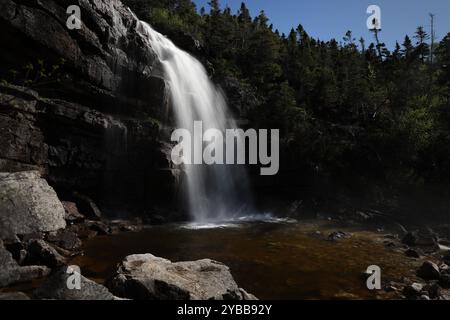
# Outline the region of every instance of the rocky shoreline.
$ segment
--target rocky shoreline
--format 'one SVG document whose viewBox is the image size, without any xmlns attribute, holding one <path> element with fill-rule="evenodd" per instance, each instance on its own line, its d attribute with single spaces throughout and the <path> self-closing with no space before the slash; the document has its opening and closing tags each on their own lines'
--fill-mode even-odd
<svg viewBox="0 0 450 320">
<path fill-rule="evenodd" d="M 71 275 L 69 263 L 72 257 L 82 254 L 82 241 L 93 237 L 140 231 L 143 227 L 142 221 L 113 220 L 103 219 L 101 211 L 89 197 L 77 194 L 73 197 L 74 202 L 60 201 L 54 191 L 36 171 L 10 174 L 0 174 L 0 188 L 1 192 L 0 205 L 0 263 L 0 299 L 67 299 L 84 300 L 145 299 L 157 300 L 166 299 L 201 300 L 217 299 L 238 300 L 251 300 L 256 298 L 239 287 L 234 280 L 228 267 L 218 262 L 206 259 L 198 261 L 173 263 L 165 259 L 155 257 L 150 254 L 125 257 L 123 262 L 105 286 L 81 276 L 81 290 L 68 289 L 67 280 Z M 23 292 L 14 292 L 14 284 L 30 283 L 39 279 L 43 283 L 29 296 Z"/>
<path fill-rule="evenodd" d="M 0 175 L 0 187 L 1 191 L 0 208 L 3 214 L 0 218 L 0 233 L 2 240 L 0 244 L 0 299 L 74 299 L 101 300 L 124 299 L 164 299 L 199 300 L 218 299 L 251 300 L 256 298 L 239 287 L 234 280 L 228 267 L 219 262 L 207 259 L 197 261 L 173 263 L 167 259 L 156 257 L 150 254 L 140 255 L 132 255 L 125 257 L 116 270 L 103 285 L 81 276 L 82 290 L 69 290 L 66 283 L 71 274 L 68 269 L 73 258 L 82 254 L 82 242 L 99 236 L 113 236 L 121 233 L 142 231 L 144 224 L 141 219 L 129 220 L 111 220 L 103 218 L 100 210 L 92 199 L 84 195 L 74 194 L 70 201 L 60 201 L 57 195 L 37 171 Z M 391 297 L 416 300 L 448 300 L 450 296 L 450 254 L 445 245 L 447 241 L 428 228 L 406 233 L 401 237 L 396 234 L 385 234 L 383 230 L 379 230 L 376 241 L 382 242 L 386 249 L 401 252 L 416 270 L 416 277 L 410 278 L 403 277 L 394 281 L 383 282 L 383 291 L 393 293 Z M 337 231 L 325 235 L 318 231 L 311 236 L 334 242 L 344 241 L 352 237 L 352 233 Z M 19 284 L 31 284 L 37 281 L 38 285 L 30 292 L 15 291 Z"/>
</svg>

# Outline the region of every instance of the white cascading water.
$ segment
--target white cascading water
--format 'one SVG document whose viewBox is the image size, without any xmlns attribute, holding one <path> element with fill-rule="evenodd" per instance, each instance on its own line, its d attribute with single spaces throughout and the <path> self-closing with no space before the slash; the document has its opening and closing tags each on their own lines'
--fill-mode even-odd
<svg viewBox="0 0 450 320">
<path fill-rule="evenodd" d="M 148 39 L 149 45 L 156 53 L 163 68 L 165 79 L 169 84 L 171 103 L 174 109 L 175 118 L 178 128 L 183 128 L 193 132 L 194 121 L 203 121 L 203 131 L 212 128 L 221 130 L 237 128 L 235 120 L 231 116 L 223 94 L 211 81 L 203 65 L 196 59 L 186 52 L 178 48 L 167 38 L 153 29 L 149 24 L 141 21 L 138 25 L 138 31 Z M 248 202 L 248 197 L 246 179 L 242 168 L 228 165 L 185 165 L 187 179 L 186 192 L 192 217 L 196 223 L 207 223 L 224 221 L 237 218 L 246 210 L 244 203 Z"/>
</svg>

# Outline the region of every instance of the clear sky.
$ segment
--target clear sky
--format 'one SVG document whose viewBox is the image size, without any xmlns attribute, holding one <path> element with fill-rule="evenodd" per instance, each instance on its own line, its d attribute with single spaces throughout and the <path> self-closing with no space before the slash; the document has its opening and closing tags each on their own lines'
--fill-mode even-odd
<svg viewBox="0 0 450 320">
<path fill-rule="evenodd" d="M 450 30 L 450 0 L 248 0 L 244 1 L 254 17 L 259 11 L 264 10 L 272 23 L 281 32 L 288 33 L 292 27 L 296 27 L 300 22 L 311 36 L 325 40 L 334 39 L 341 41 L 347 30 L 352 30 L 354 37 L 358 39 L 362 36 L 370 43 L 373 37 L 366 27 L 366 22 L 369 15 L 365 13 L 369 5 L 378 5 L 381 9 L 381 15 L 382 31 L 380 35 L 381 41 L 385 42 L 392 49 L 397 39 L 401 44 L 406 34 L 412 35 L 418 26 L 423 26 L 430 34 L 430 20 L 429 13 L 435 13 L 435 27 L 437 39 L 442 39 Z M 221 6 L 229 5 L 235 13 L 239 8 L 242 0 L 221 0 Z M 204 6 L 209 12 L 208 0 L 194 0 L 198 8 Z"/>
</svg>

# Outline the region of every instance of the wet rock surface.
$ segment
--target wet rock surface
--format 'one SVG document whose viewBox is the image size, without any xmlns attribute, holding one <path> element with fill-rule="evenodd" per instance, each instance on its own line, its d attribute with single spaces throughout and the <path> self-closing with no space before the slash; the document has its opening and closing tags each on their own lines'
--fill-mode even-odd
<svg viewBox="0 0 450 320">
<path fill-rule="evenodd" d="M 240 289 L 234 280 L 228 267 L 218 262 L 207 259 L 193 262 L 181 262 L 173 263 L 168 260 L 156 257 L 150 254 L 134 255 L 126 257 L 119 267 L 117 273 L 108 281 L 107 285 L 113 293 L 121 297 L 133 299 L 146 300 L 163 300 L 167 299 L 172 300 L 232 300 L 255 299 L 252 295 L 246 293 Z"/>
</svg>

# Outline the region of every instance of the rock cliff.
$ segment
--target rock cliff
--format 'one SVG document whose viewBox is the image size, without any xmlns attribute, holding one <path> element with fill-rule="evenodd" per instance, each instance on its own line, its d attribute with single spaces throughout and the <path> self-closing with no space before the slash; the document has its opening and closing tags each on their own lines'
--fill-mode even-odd
<svg viewBox="0 0 450 320">
<path fill-rule="evenodd" d="M 179 172 L 171 167 L 168 155 L 170 148 L 166 143 L 170 116 L 165 94 L 166 84 L 160 75 L 155 54 L 136 30 L 137 19 L 129 9 L 116 0 L 58 0 L 3 0 L 0 4 L 0 36 L 2 48 L 0 55 L 0 79 L 5 79 L 0 86 L 0 172 L 13 172 L 27 170 L 39 170 L 62 199 L 69 199 L 74 191 L 90 196 L 99 203 L 103 211 L 137 212 L 141 214 L 145 210 L 176 196 L 176 189 Z M 82 29 L 70 31 L 66 26 L 67 6 L 77 4 L 81 9 Z"/>
</svg>

